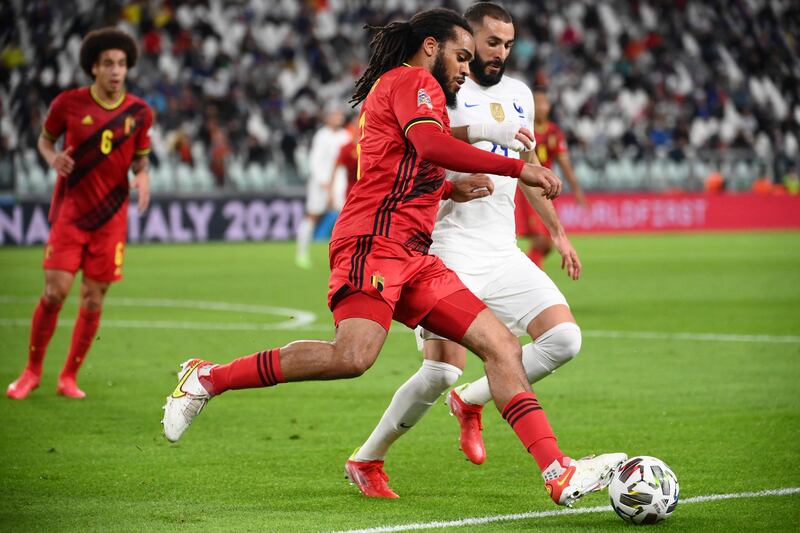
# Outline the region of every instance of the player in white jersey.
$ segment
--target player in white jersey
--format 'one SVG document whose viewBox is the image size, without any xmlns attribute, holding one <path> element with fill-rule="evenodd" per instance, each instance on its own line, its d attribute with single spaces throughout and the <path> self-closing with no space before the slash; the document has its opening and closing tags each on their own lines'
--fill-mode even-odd
<svg viewBox="0 0 800 533">
<path fill-rule="evenodd" d="M 351 140 L 351 135 L 344 127 L 344 114 L 340 109 L 332 108 L 325 112 L 323 127 L 314 134 L 309 154 L 309 178 L 307 183 L 306 208 L 305 216 L 298 229 L 296 255 L 296 262 L 299 267 L 309 269 L 311 265 L 309 246 L 314 231 L 322 215 L 329 209 L 340 210 L 344 202 L 344 192 L 346 188 L 346 177 L 335 175 L 335 163 L 342 146 Z"/>
<path fill-rule="evenodd" d="M 444 200 L 438 213 L 430 252 L 440 257 L 487 306 L 517 335 L 530 335 L 535 341 L 523 346 L 523 365 L 530 383 L 540 380 L 574 357 L 581 347 L 581 333 L 562 294 L 552 281 L 517 247 L 514 216 L 516 186 L 520 187 L 547 226 L 562 257 L 562 266 L 571 278 L 577 280 L 581 271 L 581 264 L 561 225 L 551 202 L 541 196 L 541 192 L 507 177 L 491 176 L 495 186 L 492 195 L 463 205 Z M 533 151 L 518 153 L 503 147 L 501 142 L 477 141 L 499 125 L 505 125 L 506 139 L 525 132 L 527 149 L 531 148 L 534 107 L 533 96 L 526 84 L 502 74 L 514 37 L 513 23 L 505 10 L 495 4 L 480 1 L 464 14 L 475 32 L 476 56 L 470 67 L 470 75 L 457 94 L 457 108 L 448 110 L 455 136 L 465 137 L 479 148 L 538 163 Z M 424 416 L 430 407 L 461 375 L 466 359 L 466 348 L 421 329 L 424 358 L 422 368 L 399 388 L 379 423 L 365 443 L 355 451 L 346 464 L 347 475 L 365 495 L 373 497 L 398 497 L 388 486 L 383 464 L 388 448 Z M 492 398 L 486 377 L 450 391 L 446 402 L 461 424 L 461 448 L 471 461 L 479 465 L 485 460 L 485 452 L 480 431 L 481 408 Z M 601 489 L 609 482 L 611 472 L 626 456 L 622 454 L 606 454 L 598 457 L 552 464 L 543 474 L 546 480 L 560 475 L 574 465 L 576 473 L 567 492 L 550 495 L 559 503 L 568 492 L 573 501 L 586 493 Z M 448 179 L 459 179 L 458 174 L 448 173 Z M 520 150 L 523 145 L 505 142 Z"/>
</svg>

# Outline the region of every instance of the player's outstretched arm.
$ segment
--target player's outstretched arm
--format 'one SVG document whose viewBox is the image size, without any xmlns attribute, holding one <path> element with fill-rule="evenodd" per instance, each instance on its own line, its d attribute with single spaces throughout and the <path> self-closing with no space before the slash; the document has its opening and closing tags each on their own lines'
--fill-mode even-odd
<svg viewBox="0 0 800 533">
<path fill-rule="evenodd" d="M 56 150 L 54 142 L 40 134 L 37 145 L 38 150 L 49 166 L 56 170 L 59 175 L 65 176 L 71 173 L 74 169 L 75 163 L 71 156 L 73 148 L 71 146 L 60 152 Z"/>
<path fill-rule="evenodd" d="M 522 182 L 535 187 L 541 187 L 543 195 L 551 199 L 557 197 L 561 191 L 561 182 L 553 173 L 543 167 L 524 163 L 523 161 L 490 153 L 459 141 L 441 131 L 438 125 L 420 122 L 407 129 L 407 135 L 420 157 L 437 165 L 457 172 L 474 173 L 488 173 L 519 178 Z"/>
<path fill-rule="evenodd" d="M 451 128 L 451 134 L 458 139 L 473 144 L 480 141 L 487 141 L 505 148 L 520 152 L 531 150 L 535 142 L 533 133 L 527 128 L 507 122 L 501 123 L 485 123 L 473 124 Z"/>
<path fill-rule="evenodd" d="M 141 156 L 134 159 L 131 167 L 135 175 L 133 180 L 132 187 L 138 191 L 137 208 L 140 214 L 144 212 L 148 208 L 150 200 L 149 160 L 147 156 Z"/>
<path fill-rule="evenodd" d="M 573 281 L 579 279 L 582 268 L 577 252 L 570 242 L 562 225 L 552 202 L 542 196 L 538 189 L 528 186 L 521 182 L 518 185 L 531 205 L 539 215 L 551 236 L 554 245 L 562 258 L 561 267 Z M 522 157 L 535 166 L 539 162 L 534 153 L 527 153 Z"/>
</svg>

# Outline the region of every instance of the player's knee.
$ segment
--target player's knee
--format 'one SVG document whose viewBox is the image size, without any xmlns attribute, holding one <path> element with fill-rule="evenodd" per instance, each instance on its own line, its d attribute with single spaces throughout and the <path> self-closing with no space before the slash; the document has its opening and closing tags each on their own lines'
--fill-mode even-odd
<svg viewBox="0 0 800 533">
<path fill-rule="evenodd" d="M 462 369 L 448 363 L 428 360 L 424 360 L 422 366 L 419 371 L 420 376 L 422 377 L 429 392 L 433 394 L 439 395 L 447 390 L 457 382 L 462 373 Z"/>
<path fill-rule="evenodd" d="M 43 296 L 48 305 L 52 307 L 59 307 L 64 303 L 70 289 L 62 287 L 57 284 L 47 284 L 45 287 L 44 296 Z"/>
<path fill-rule="evenodd" d="M 341 348 L 337 345 L 337 364 L 340 376 L 344 378 L 354 378 L 363 375 L 373 364 L 375 357 L 368 353 L 364 350 L 357 347 L 345 347 Z"/>
<path fill-rule="evenodd" d="M 536 345 L 553 363 L 555 368 L 559 367 L 573 359 L 579 353 L 582 343 L 582 337 L 580 328 L 575 323 L 569 322 L 565 322 L 555 326 L 546 332 L 536 340 Z"/>
</svg>

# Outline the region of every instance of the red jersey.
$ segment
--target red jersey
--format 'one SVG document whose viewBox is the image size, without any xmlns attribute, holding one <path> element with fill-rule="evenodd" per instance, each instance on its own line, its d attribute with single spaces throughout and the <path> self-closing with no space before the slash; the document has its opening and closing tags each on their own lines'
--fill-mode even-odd
<svg viewBox="0 0 800 533">
<path fill-rule="evenodd" d="M 126 93 L 122 95 L 117 103 L 109 105 L 99 99 L 89 87 L 63 91 L 53 101 L 44 124 L 43 135 L 53 141 L 65 133 L 64 147 L 73 147 L 71 156 L 75 162 L 75 167 L 70 175 L 58 177 L 51 208 L 51 221 L 62 217 L 85 231 L 92 231 L 102 226 L 127 205 L 129 193 L 128 172 L 134 157 L 148 154 L 150 150 L 149 129 L 152 123 L 152 112 L 142 99 Z"/>
<path fill-rule="evenodd" d="M 551 169 L 556 156 L 561 154 L 567 152 L 567 147 L 564 134 L 560 128 L 553 122 L 547 121 L 541 132 L 535 124 L 534 127 L 534 135 L 536 143 L 536 155 L 543 167 Z"/>
<path fill-rule="evenodd" d="M 351 141 L 342 146 L 336 161 L 336 166 L 342 166 L 346 169 L 347 177 L 347 187 L 345 196 L 346 198 L 357 181 L 358 173 L 358 162 L 357 147 L 355 141 L 351 139 Z"/>
<path fill-rule="evenodd" d="M 428 71 L 420 67 L 400 66 L 389 71 L 376 81 L 364 103 L 359 120 L 358 161 L 358 180 L 349 195 L 333 230 L 332 240 L 363 235 L 381 236 L 400 242 L 407 248 L 425 253 L 430 245 L 433 225 L 443 191 L 444 169 L 419 158 L 414 147 L 406 138 L 409 129 L 418 123 L 435 123 L 449 136 L 450 132 L 449 118 L 445 106 L 445 97 L 438 83 Z"/>
</svg>

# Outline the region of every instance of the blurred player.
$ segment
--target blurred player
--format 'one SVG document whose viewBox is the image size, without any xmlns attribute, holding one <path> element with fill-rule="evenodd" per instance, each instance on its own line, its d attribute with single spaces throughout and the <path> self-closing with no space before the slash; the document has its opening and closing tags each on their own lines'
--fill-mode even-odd
<svg viewBox="0 0 800 533">
<path fill-rule="evenodd" d="M 167 399 L 163 424 L 167 439 L 176 442 L 211 398 L 229 390 L 270 386 L 287 381 L 323 380 L 359 377 L 374 363 L 385 340 L 393 318 L 413 328 L 420 324 L 441 336 L 462 343 L 483 359 L 495 404 L 543 471 L 551 472 L 565 461 L 545 414 L 529 386 L 521 362 L 521 349 L 516 338 L 440 259 L 427 253 L 441 197 L 462 201 L 488 196 L 494 185 L 489 177 L 475 174 L 455 181 L 445 181 L 443 167 L 462 172 L 486 172 L 517 177 L 551 199 L 560 192 L 560 181 L 546 168 L 480 150 L 451 137 L 446 105 L 453 106 L 475 52 L 469 23 L 459 15 L 447 9 L 433 9 L 419 13 L 407 22 L 394 22 L 376 30 L 369 66 L 355 87 L 354 104 L 364 101 L 359 121 L 359 177 L 336 223 L 330 245 L 329 303 L 337 329 L 334 342 L 298 341 L 218 365 L 197 358 L 184 362 L 177 387 Z M 348 471 L 351 479 L 362 487 L 384 479 L 380 467 L 368 470 Z M 569 488 L 575 468 L 569 467 L 544 482 Z M 562 504 L 560 489 L 553 489 L 553 500 Z"/>
<path fill-rule="evenodd" d="M 557 125 L 549 120 L 551 106 L 545 89 L 537 86 L 534 90 L 535 113 L 534 132 L 536 143 L 536 155 L 541 164 L 547 168 L 552 169 L 554 161 L 557 162 L 573 193 L 578 204 L 582 206 L 586 205 L 585 196 L 574 174 L 563 132 Z M 543 268 L 543 260 L 553 247 L 553 240 L 547 227 L 533 209 L 520 189 L 516 196 L 516 221 L 517 235 L 530 238 L 530 249 L 527 255 L 538 267 Z"/>
<path fill-rule="evenodd" d="M 121 279 L 126 239 L 129 190 L 128 173 L 130 168 L 135 174 L 132 187 L 139 189 L 138 208 L 142 213 L 149 204 L 148 154 L 150 150 L 149 128 L 152 122 L 152 113 L 143 100 L 124 91 L 127 71 L 136 64 L 137 48 L 131 36 L 113 27 L 90 32 L 81 44 L 80 67 L 94 80 L 91 86 L 62 92 L 52 102 L 38 145 L 41 155 L 58 174 L 50 210 L 51 229 L 44 256 L 45 289 L 33 315 L 27 366 L 20 377 L 7 388 L 7 397 L 21 400 L 39 385 L 46 348 L 54 332 L 59 311 L 71 288 L 77 271 L 84 271 L 80 292 L 80 305 L 66 362 L 58 379 L 57 394 L 82 399 L 86 394 L 77 387 L 76 377 L 98 329 L 104 297 L 111 283 Z M 54 143 L 63 134 L 65 138 L 63 151 L 56 151 Z"/>
<path fill-rule="evenodd" d="M 307 269 L 312 268 L 309 252 L 309 246 L 315 229 L 322 215 L 331 208 L 341 209 L 341 199 L 336 197 L 344 195 L 343 191 L 337 191 L 335 176 L 335 163 L 342 146 L 351 140 L 352 136 L 344 127 L 344 114 L 340 109 L 332 108 L 325 112 L 323 127 L 318 130 L 313 137 L 309 154 L 309 167 L 310 175 L 307 185 L 306 208 L 306 214 L 298 229 L 296 257 L 296 262 L 299 267 Z"/>
<path fill-rule="evenodd" d="M 357 144 L 355 138 L 351 138 L 346 144 L 341 147 L 335 163 L 334 174 L 340 169 L 344 169 L 347 180 L 347 184 L 345 194 L 346 199 L 358 179 L 358 161 Z"/>
<path fill-rule="evenodd" d="M 489 197 L 462 204 L 445 201 L 440 207 L 432 237 L 431 253 L 437 256 L 517 335 L 529 335 L 536 341 L 522 347 L 522 360 L 530 384 L 540 380 L 574 357 L 580 348 L 581 335 L 564 297 L 552 281 L 518 249 L 514 225 L 514 198 L 519 186 L 550 228 L 568 274 L 573 279 L 578 279 L 581 269 L 578 256 L 564 232 L 551 202 L 541 197 L 535 189 L 508 177 L 493 175 L 494 193 Z M 515 33 L 511 16 L 502 6 L 481 1 L 469 7 L 465 15 L 474 32 L 476 55 L 470 66 L 470 77 L 460 89 L 456 108 L 449 110 L 453 128 L 471 124 L 470 129 L 486 129 L 486 121 L 509 125 L 509 130 L 533 127 L 534 102 L 530 89 L 521 82 L 504 75 L 505 64 L 513 44 Z M 389 447 L 419 421 L 434 403 L 461 376 L 466 360 L 466 348 L 422 329 L 424 360 L 421 369 L 399 388 L 379 423 L 365 443 L 353 453 L 348 463 L 349 469 L 368 472 L 382 466 Z M 492 398 L 486 377 L 450 392 L 448 404 L 462 425 L 461 447 L 469 459 L 476 464 L 484 463 L 485 453 L 480 431 L 482 406 Z M 555 479 L 572 466 L 577 467 L 568 485 L 573 491 L 555 488 L 551 494 L 559 504 L 591 491 L 600 489 L 611 470 L 625 458 L 620 454 L 609 454 L 592 459 L 562 462 L 545 470 L 545 478 Z M 365 495 L 375 497 L 396 497 L 385 482 L 359 485 Z M 475 145 L 487 151 L 508 153 L 510 157 L 517 157 L 516 153 L 490 142 L 480 142 Z M 523 159 L 537 162 L 532 152 L 519 154 Z"/>
</svg>

